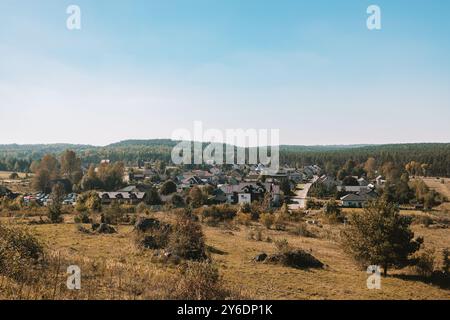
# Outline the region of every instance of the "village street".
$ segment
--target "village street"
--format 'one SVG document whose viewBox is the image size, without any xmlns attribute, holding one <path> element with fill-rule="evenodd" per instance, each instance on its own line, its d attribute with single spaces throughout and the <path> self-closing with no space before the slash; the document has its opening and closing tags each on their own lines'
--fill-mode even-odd
<svg viewBox="0 0 450 320">
<path fill-rule="evenodd" d="M 291 201 L 294 202 L 288 206 L 290 210 L 306 209 L 306 201 L 309 190 L 313 183 L 319 178 L 318 176 L 314 176 L 312 182 L 305 184 L 303 189 L 301 190 L 296 190 L 295 192 L 295 196 L 291 197 Z"/>
</svg>

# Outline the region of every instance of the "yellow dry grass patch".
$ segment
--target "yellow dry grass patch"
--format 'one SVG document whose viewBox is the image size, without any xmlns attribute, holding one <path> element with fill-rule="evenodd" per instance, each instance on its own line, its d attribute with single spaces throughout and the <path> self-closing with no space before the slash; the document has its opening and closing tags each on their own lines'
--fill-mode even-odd
<svg viewBox="0 0 450 320">
<path fill-rule="evenodd" d="M 382 290 L 369 290 L 366 285 L 367 275 L 364 270 L 360 270 L 343 251 L 338 243 L 325 239 L 299 237 L 286 232 L 263 230 L 264 239 L 269 236 L 272 240 L 287 239 L 292 246 L 310 251 L 317 258 L 328 266 L 324 269 L 303 270 L 251 261 L 258 254 L 264 252 L 269 254 L 275 252 L 275 244 L 264 241 L 248 240 L 248 234 L 251 227 L 240 226 L 238 230 L 226 230 L 219 228 L 204 226 L 207 244 L 214 249 L 213 258 L 218 265 L 227 285 L 239 289 L 254 299 L 450 299 L 450 291 L 421 282 L 400 279 L 394 275 L 407 274 L 409 270 L 392 271 L 390 276 L 382 281 Z M 105 259 L 126 264 L 141 266 L 154 270 L 168 271 L 165 265 L 151 262 L 150 253 L 144 254 L 133 247 L 132 226 L 119 226 L 117 235 L 89 235 L 78 232 L 74 224 L 66 223 L 57 225 L 34 225 L 29 228 L 43 241 L 50 250 L 61 251 L 65 256 L 84 257 L 96 260 Z M 414 226 L 415 235 L 424 235 L 427 247 L 439 249 L 450 247 L 450 237 L 448 229 L 431 230 L 421 226 Z M 166 214 L 158 214 L 159 218 Z"/>
<path fill-rule="evenodd" d="M 423 180 L 427 185 L 430 188 L 441 194 L 446 197 L 450 200 L 450 179 L 448 178 L 424 178 Z M 443 179 L 444 183 L 441 183 Z"/>
<path fill-rule="evenodd" d="M 0 171 L 0 179 L 9 179 L 9 176 L 14 172 L 10 171 Z M 25 173 L 21 173 L 17 172 L 19 176 L 19 178 L 25 178 L 26 174 Z"/>
<path fill-rule="evenodd" d="M 209 245 L 226 253 L 221 255 L 215 254 L 214 259 L 219 262 L 225 279 L 236 285 L 242 285 L 254 293 L 256 299 L 450 299 L 450 292 L 424 283 L 408 281 L 393 277 L 382 279 L 382 290 L 368 290 L 366 284 L 367 274 L 359 269 L 348 256 L 346 256 L 338 244 L 327 240 L 298 237 L 281 232 L 271 231 L 269 233 L 272 239 L 287 239 L 291 245 L 308 250 L 312 250 L 312 254 L 328 266 L 325 270 L 314 269 L 302 270 L 279 266 L 252 262 L 252 258 L 259 253 L 264 252 L 269 253 L 274 252 L 274 245 L 270 243 L 247 240 L 245 227 L 232 234 L 213 228 L 205 228 Z M 391 274 L 402 274 L 400 270 Z M 436 234 L 435 238 L 441 236 Z"/>
</svg>

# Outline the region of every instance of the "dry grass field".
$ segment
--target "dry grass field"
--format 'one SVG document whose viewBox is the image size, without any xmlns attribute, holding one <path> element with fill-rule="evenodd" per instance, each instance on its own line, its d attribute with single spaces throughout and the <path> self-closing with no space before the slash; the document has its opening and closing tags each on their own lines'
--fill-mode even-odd
<svg viewBox="0 0 450 320">
<path fill-rule="evenodd" d="M 436 191 L 446 197 L 450 200 L 450 178 L 424 178 L 423 180 L 428 186 L 430 188 Z"/>
<path fill-rule="evenodd" d="M 447 201 L 441 205 L 438 209 L 442 211 L 445 211 L 450 212 L 450 178 L 424 178 L 423 180 L 427 185 L 430 189 L 434 190 L 442 195 L 447 198 Z"/>
<path fill-rule="evenodd" d="M 0 180 L 7 179 L 9 179 L 10 175 L 14 172 L 8 171 L 0 171 Z M 20 179 L 21 178 L 25 178 L 26 174 L 24 173 L 18 173 Z"/>
<path fill-rule="evenodd" d="M 19 179 L 13 180 L 10 179 L 10 174 L 13 172 L 5 171 L 0 171 L 0 185 L 2 185 L 6 187 L 12 191 L 12 192 L 19 193 L 28 193 L 33 191 L 31 188 L 31 178 L 32 174 L 27 175 L 29 176 L 28 180 L 27 178 L 26 180 L 27 174 L 23 173 L 18 173 L 19 177 Z"/>
<path fill-rule="evenodd" d="M 367 275 L 364 270 L 359 269 L 349 256 L 345 254 L 337 241 L 340 226 L 324 224 L 317 238 L 308 238 L 294 235 L 284 231 L 267 230 L 256 224 L 249 226 L 236 226 L 231 228 L 203 226 L 207 244 L 227 286 L 239 292 L 243 296 L 254 299 L 450 299 L 450 291 L 428 283 L 416 280 L 413 271 L 407 269 L 392 271 L 387 278 L 382 278 L 382 290 L 369 290 L 366 285 Z M 141 281 L 147 285 L 147 280 L 160 285 L 147 289 L 155 292 L 145 295 L 139 294 L 138 298 L 152 299 L 166 297 L 162 292 L 171 286 L 169 279 L 176 272 L 176 266 L 168 265 L 153 260 L 150 252 L 144 253 L 134 247 L 132 226 L 126 225 L 118 226 L 118 233 L 110 235 L 92 235 L 80 233 L 73 222 L 73 217 L 68 215 L 64 224 L 48 224 L 27 226 L 45 245 L 49 250 L 61 253 L 65 258 L 65 264 L 75 263 L 84 260 L 124 265 L 133 270 L 129 277 L 140 277 L 146 273 L 149 278 Z M 292 246 L 309 251 L 327 266 L 323 269 L 296 269 L 279 265 L 253 262 L 253 258 L 261 252 L 272 253 L 276 251 L 273 241 L 286 238 Z M 438 250 L 450 247 L 450 233 L 448 229 L 431 229 L 415 223 L 413 227 L 416 234 L 425 237 L 426 247 Z M 102 299 L 121 298 L 132 299 L 137 297 L 128 292 L 118 290 L 108 290 L 108 282 L 103 283 L 107 274 L 99 275 L 98 284 L 104 286 L 96 296 L 92 292 L 80 298 L 98 298 Z M 25 223 L 31 218 L 20 216 L 16 218 L 1 218 L 0 221 L 21 224 Z M 64 294 L 64 275 L 57 277 L 60 281 L 57 298 L 71 298 Z M 249 233 L 256 228 L 263 230 L 261 242 L 249 238 Z M 154 216 L 163 220 L 172 218 L 169 213 L 159 213 Z"/>
</svg>

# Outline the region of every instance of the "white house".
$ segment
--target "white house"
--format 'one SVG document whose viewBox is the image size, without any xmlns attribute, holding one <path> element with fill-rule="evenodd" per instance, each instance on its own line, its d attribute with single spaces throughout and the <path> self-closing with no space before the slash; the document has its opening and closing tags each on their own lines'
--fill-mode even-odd
<svg viewBox="0 0 450 320">
<path fill-rule="evenodd" d="M 241 204 L 251 204 L 251 194 L 247 193 L 241 193 L 239 194 L 238 195 L 238 203 Z"/>
</svg>

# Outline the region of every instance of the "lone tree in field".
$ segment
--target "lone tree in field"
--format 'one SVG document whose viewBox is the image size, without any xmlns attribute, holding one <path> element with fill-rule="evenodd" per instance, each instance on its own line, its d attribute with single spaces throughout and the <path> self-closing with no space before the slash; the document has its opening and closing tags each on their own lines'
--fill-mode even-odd
<svg viewBox="0 0 450 320">
<path fill-rule="evenodd" d="M 58 183 L 53 186 L 51 196 L 50 195 L 51 202 L 48 207 L 48 216 L 52 223 L 57 223 L 61 222 L 62 206 L 62 205 L 64 198 L 64 187 L 62 184 Z"/>
<path fill-rule="evenodd" d="M 411 218 L 399 214 L 399 209 L 395 204 L 389 203 L 383 200 L 379 200 L 368 204 L 363 213 L 354 213 L 349 217 L 349 221 L 347 226 L 343 233 L 343 241 L 344 249 L 355 258 L 357 262 L 366 267 L 370 265 L 379 265 L 383 267 L 385 277 L 389 267 L 405 267 L 411 263 L 409 256 L 418 250 L 423 242 L 422 238 L 414 239 L 414 233 L 410 230 Z"/>
</svg>

